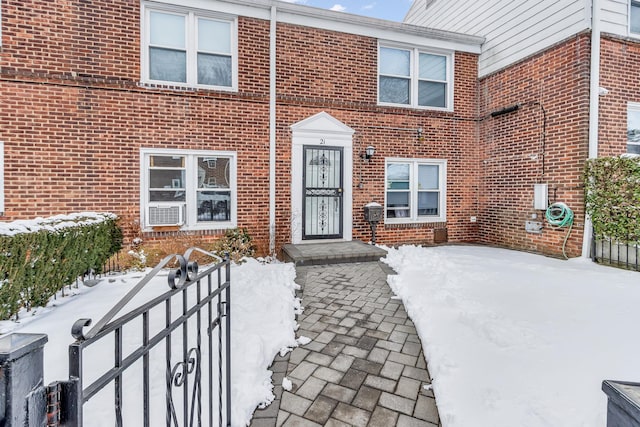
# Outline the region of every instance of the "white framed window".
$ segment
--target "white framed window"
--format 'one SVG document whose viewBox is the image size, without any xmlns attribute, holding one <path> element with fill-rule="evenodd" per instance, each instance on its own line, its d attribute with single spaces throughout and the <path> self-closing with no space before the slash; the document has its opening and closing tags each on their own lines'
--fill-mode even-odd
<svg viewBox="0 0 640 427">
<path fill-rule="evenodd" d="M 184 150 L 162 149 L 141 149 L 141 218 L 145 229 L 163 226 L 178 226 L 188 230 L 233 228 L 237 223 L 237 161 L 235 152 Z"/>
<path fill-rule="evenodd" d="M 446 160 L 430 159 L 414 159 L 388 158 L 385 162 L 385 223 L 446 222 Z"/>
<path fill-rule="evenodd" d="M 221 90 L 237 90 L 237 20 L 174 7 L 161 8 L 145 5 L 143 14 L 142 51 L 142 80 L 147 83 L 209 88 Z"/>
<path fill-rule="evenodd" d="M 640 155 L 640 103 L 629 102 L 627 109 L 627 153 Z"/>
<path fill-rule="evenodd" d="M 380 44 L 378 59 L 378 103 L 384 105 L 443 110 L 449 111 L 453 109 L 453 86 L 452 53 L 446 54 L 427 51 L 416 48 L 406 48 L 389 45 Z"/>
<path fill-rule="evenodd" d="M 629 33 L 632 35 L 640 36 L 640 1 L 634 0 L 630 0 L 629 5 Z"/>
</svg>

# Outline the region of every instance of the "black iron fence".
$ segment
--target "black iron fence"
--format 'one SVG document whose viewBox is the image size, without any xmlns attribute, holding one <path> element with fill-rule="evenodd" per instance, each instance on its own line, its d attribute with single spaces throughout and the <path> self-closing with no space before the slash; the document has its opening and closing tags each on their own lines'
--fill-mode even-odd
<svg viewBox="0 0 640 427">
<path fill-rule="evenodd" d="M 599 237 L 594 235 L 592 239 L 592 257 L 595 262 L 612 266 L 631 270 L 640 271 L 640 243 L 626 242 L 620 242 L 604 237 Z"/>
<path fill-rule="evenodd" d="M 228 258 L 199 272 L 197 263 L 187 261 L 194 251 L 209 253 L 192 247 L 183 255 L 168 256 L 123 297 L 110 311 L 91 328 L 91 319 L 80 319 L 72 326 L 72 335 L 76 340 L 69 348 L 69 379 L 42 386 L 42 368 L 39 378 L 21 382 L 30 392 L 27 397 L 20 391 L 12 391 L 11 384 L 0 387 L 0 411 L 0 425 L 5 426 L 161 426 L 231 426 L 230 375 L 230 263 Z M 135 301 L 142 289 L 149 291 L 158 286 L 158 277 L 166 274 L 170 290 L 156 292 L 156 296 L 138 306 Z M 16 364 L 9 361 L 32 351 L 18 350 L 3 359 L 3 343 L 0 341 L 0 373 L 15 371 Z M 35 352 L 41 352 L 47 337 L 35 336 L 31 345 Z M 177 266 L 166 273 L 170 264 Z"/>
</svg>

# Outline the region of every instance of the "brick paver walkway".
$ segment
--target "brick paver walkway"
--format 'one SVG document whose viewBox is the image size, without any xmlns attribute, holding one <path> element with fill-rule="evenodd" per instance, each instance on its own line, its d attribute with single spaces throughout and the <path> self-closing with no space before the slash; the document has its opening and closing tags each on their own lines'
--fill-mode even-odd
<svg viewBox="0 0 640 427">
<path fill-rule="evenodd" d="M 378 262 L 361 263 L 297 267 L 298 283 L 302 284 L 304 312 L 298 319 L 300 327 L 297 335 L 312 338 L 311 342 L 294 350 L 289 357 L 285 375 L 293 382 L 293 390 L 282 392 L 280 385 L 285 369 L 283 360 L 276 361 L 273 366 L 276 395 L 281 398 L 264 410 L 256 411 L 252 427 L 274 425 L 287 427 L 292 426 L 439 426 L 439 419 L 433 393 L 422 386 L 431 382 L 426 366 L 419 338 L 400 301 L 392 298 L 393 294 L 385 280 L 390 270 Z"/>
</svg>

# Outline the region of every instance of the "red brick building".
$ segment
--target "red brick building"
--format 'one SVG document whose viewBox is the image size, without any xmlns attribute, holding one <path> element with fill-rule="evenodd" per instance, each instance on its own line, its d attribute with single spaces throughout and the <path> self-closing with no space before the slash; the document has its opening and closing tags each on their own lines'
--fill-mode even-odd
<svg viewBox="0 0 640 427">
<path fill-rule="evenodd" d="M 545 212 L 536 202 L 535 185 L 547 191 L 546 203 L 564 202 L 575 212 L 573 231 L 565 244 L 568 256 L 589 255 L 591 232 L 589 221 L 585 221 L 583 175 L 586 159 L 599 156 L 640 155 L 640 99 L 638 70 L 640 42 L 640 2 L 633 0 L 542 0 L 538 2 L 511 2 L 504 0 L 473 1 L 415 0 L 405 22 L 485 37 L 478 60 L 478 115 L 480 126 L 478 241 L 497 245 L 557 255 L 568 230 L 551 227 L 544 219 Z"/>
<path fill-rule="evenodd" d="M 478 233 L 470 218 L 478 213 L 478 183 L 477 58 L 482 38 L 268 1 L 176 1 L 170 3 L 74 0 L 62 2 L 3 0 L 0 57 L 0 137 L 4 154 L 3 221 L 88 210 L 118 213 L 129 237 L 139 228 L 144 239 L 215 235 L 234 226 L 247 227 L 263 254 L 295 241 L 370 239 L 370 230 L 363 217 L 363 205 L 373 201 L 385 205 L 385 222 L 378 227 L 379 242 L 390 243 L 432 243 L 435 229 L 447 229 L 449 241 L 477 241 Z M 367 146 L 375 147 L 375 154 L 369 159 L 363 157 Z"/>
</svg>

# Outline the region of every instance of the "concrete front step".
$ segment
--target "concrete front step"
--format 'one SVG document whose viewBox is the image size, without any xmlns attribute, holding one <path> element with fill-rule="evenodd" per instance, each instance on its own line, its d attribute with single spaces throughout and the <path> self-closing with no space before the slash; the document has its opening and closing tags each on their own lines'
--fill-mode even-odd
<svg viewBox="0 0 640 427">
<path fill-rule="evenodd" d="M 283 247 L 283 256 L 285 261 L 292 262 L 297 266 L 323 265 L 341 263 L 372 262 L 378 261 L 381 258 L 386 256 L 386 251 L 378 247 L 357 240 L 349 242 L 315 243 L 301 244 L 288 244 Z"/>
</svg>

